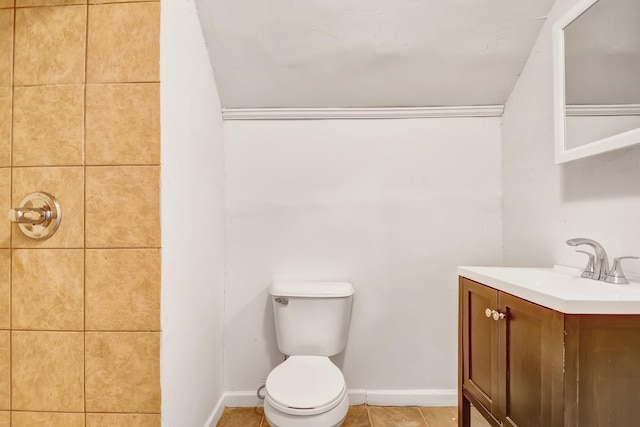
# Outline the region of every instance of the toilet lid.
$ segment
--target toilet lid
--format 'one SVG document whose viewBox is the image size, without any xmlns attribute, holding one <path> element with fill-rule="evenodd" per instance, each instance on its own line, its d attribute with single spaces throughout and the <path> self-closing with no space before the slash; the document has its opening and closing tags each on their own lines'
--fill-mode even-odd
<svg viewBox="0 0 640 427">
<path fill-rule="evenodd" d="M 337 404 L 346 392 L 346 386 L 344 378 L 340 370 L 326 356 L 292 356 L 276 367 L 268 376 L 266 382 L 266 390 L 267 396 L 273 404 L 281 409 L 286 408 L 297 410 L 322 410 L 327 411 Z"/>
</svg>

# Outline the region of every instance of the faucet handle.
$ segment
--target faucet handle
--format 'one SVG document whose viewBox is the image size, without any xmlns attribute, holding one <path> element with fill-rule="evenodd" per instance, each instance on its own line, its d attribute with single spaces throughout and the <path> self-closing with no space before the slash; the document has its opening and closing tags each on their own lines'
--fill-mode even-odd
<svg viewBox="0 0 640 427">
<path fill-rule="evenodd" d="M 620 284 L 627 284 L 629 283 L 625 276 L 621 266 L 621 259 L 639 259 L 640 257 L 634 256 L 623 256 L 621 257 L 614 258 L 614 262 L 611 269 L 605 277 L 605 281 L 609 283 Z"/>
<path fill-rule="evenodd" d="M 585 278 L 589 278 L 590 279 L 595 277 L 593 277 L 595 270 L 595 255 L 586 251 L 578 250 L 576 250 L 576 252 L 585 254 L 589 257 L 588 262 L 584 269 L 584 270 L 581 275 L 581 277 Z"/>
</svg>

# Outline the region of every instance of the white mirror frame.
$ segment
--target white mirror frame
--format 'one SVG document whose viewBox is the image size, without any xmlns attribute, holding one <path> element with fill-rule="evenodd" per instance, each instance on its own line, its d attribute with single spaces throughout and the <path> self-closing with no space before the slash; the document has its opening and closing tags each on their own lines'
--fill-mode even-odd
<svg viewBox="0 0 640 427">
<path fill-rule="evenodd" d="M 599 0 L 582 0 L 553 25 L 553 63 L 554 85 L 554 111 L 555 133 L 555 163 L 559 164 L 622 148 L 640 143 L 640 128 L 630 130 L 577 147 L 569 149 L 566 148 L 566 114 L 565 91 L 565 50 L 564 29 L 577 18 Z"/>
</svg>

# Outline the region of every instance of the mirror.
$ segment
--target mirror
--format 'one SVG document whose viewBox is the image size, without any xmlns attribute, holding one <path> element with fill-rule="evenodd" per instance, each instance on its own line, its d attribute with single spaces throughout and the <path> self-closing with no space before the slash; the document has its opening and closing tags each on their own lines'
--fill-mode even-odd
<svg viewBox="0 0 640 427">
<path fill-rule="evenodd" d="M 640 143 L 640 0 L 582 0 L 553 26 L 555 157 L 556 164 L 578 159 Z"/>
</svg>

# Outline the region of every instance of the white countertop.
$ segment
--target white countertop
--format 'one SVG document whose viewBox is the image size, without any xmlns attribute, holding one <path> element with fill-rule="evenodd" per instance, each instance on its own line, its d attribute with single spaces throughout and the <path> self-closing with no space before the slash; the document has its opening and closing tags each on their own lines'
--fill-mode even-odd
<svg viewBox="0 0 640 427">
<path fill-rule="evenodd" d="M 493 288 L 557 311 L 569 314 L 640 314 L 640 284 L 631 279 L 629 285 L 619 285 L 588 279 L 580 278 L 581 270 L 570 267 L 555 266 L 551 268 L 478 267 L 472 266 L 458 266 L 459 275 Z"/>
</svg>

